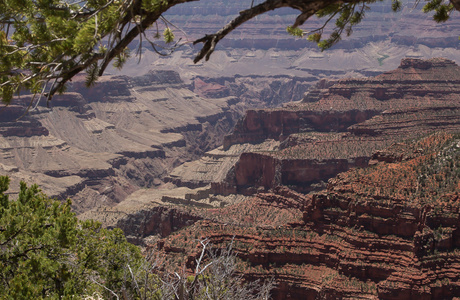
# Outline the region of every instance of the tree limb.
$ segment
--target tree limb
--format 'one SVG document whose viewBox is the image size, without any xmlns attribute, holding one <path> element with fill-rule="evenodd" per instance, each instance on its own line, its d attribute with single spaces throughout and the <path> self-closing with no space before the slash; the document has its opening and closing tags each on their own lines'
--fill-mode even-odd
<svg viewBox="0 0 460 300">
<path fill-rule="evenodd" d="M 450 0 L 450 2 L 454 7 L 457 11 L 460 11 L 460 0 Z"/>
<path fill-rule="evenodd" d="M 299 15 L 294 23 L 293 27 L 297 27 L 301 25 L 310 17 L 319 10 L 324 8 L 334 3 L 352 2 L 353 1 L 333 0 L 320 1 L 318 0 L 266 0 L 265 2 L 240 12 L 238 17 L 237 17 L 227 24 L 220 30 L 213 34 L 207 35 L 193 42 L 193 44 L 204 43 L 204 44 L 201 50 L 194 59 L 194 64 L 205 58 L 206 62 L 214 51 L 217 43 L 232 31 L 244 23 L 253 18 L 269 11 L 284 7 L 290 7 L 301 11 L 301 14 Z"/>
<path fill-rule="evenodd" d="M 84 40 L 74 49 L 70 46 L 64 44 L 69 37 L 63 36 L 44 42 L 35 38 L 30 41 L 31 35 L 24 41 L 20 40 L 17 45 L 9 32 L 10 25 L 16 24 L 15 28 L 21 27 L 27 33 L 29 29 L 19 15 L 7 13 L 0 18 L 0 27 L 2 31 L 0 47 L 4 56 L 12 56 L 14 60 L 25 61 L 20 67 L 13 65 L 7 70 L 1 69 L 0 75 L 8 75 L 1 78 L 0 91 L 4 102 L 8 104 L 14 92 L 20 88 L 33 89 L 36 94 L 38 83 L 43 84 L 44 88 L 41 93 L 49 102 L 55 93 L 63 89 L 66 83 L 79 73 L 89 68 L 95 72 L 90 74 L 95 78 L 102 75 L 112 60 L 123 53 L 130 43 L 136 38 L 143 35 L 150 42 L 144 32 L 153 24 L 162 18 L 162 14 L 176 5 L 200 0 L 175 0 L 161 1 L 158 7 L 149 10 L 143 6 L 143 0 L 122 0 L 120 4 L 113 0 L 109 0 L 103 5 L 96 9 L 88 9 L 86 0 L 71 3 L 80 6 L 69 6 L 66 1 L 62 6 L 56 6 L 54 10 L 63 11 L 68 11 L 73 20 L 77 19 L 82 24 L 86 22 L 94 22 L 94 32 L 91 32 L 91 23 L 85 30 L 91 33 L 87 48 Z M 329 22 L 336 14 L 346 12 L 345 7 L 350 4 L 356 5 L 360 4 L 365 5 L 379 0 L 265 0 L 255 6 L 252 0 L 250 8 L 242 11 L 231 21 L 216 32 L 195 40 L 193 44 L 203 43 L 202 48 L 194 59 L 194 63 L 209 59 L 219 41 L 241 25 L 257 16 L 279 8 L 288 7 L 298 10 L 299 14 L 293 23 L 292 29 L 302 25 L 312 16 L 325 9 L 323 16 L 330 15 Z M 435 10 L 434 18 L 437 22 L 446 21 L 453 8 L 460 12 L 460 0 L 450 0 L 451 6 L 443 2 L 442 5 L 434 3 L 429 11 Z M 115 6 L 117 21 L 107 29 L 102 28 L 104 12 Z M 350 34 L 353 23 L 345 28 L 346 23 L 333 32 L 338 36 L 320 42 L 327 42 L 325 46 L 318 45 L 323 49 L 329 47 L 338 41 L 343 30 Z M 54 46 L 57 50 L 50 56 L 47 49 Z M 30 12 L 37 18 L 42 18 L 39 12 Z M 97 44 L 104 44 L 104 50 L 97 49 Z M 445 10 L 448 5 L 448 12 L 443 14 L 439 7 Z M 58 49 L 59 45 L 65 45 L 64 50 Z M 42 57 L 50 57 L 41 62 Z M 81 31 L 83 38 L 86 31 Z M 48 84 L 54 81 L 50 88 Z M 344 17 L 346 22 L 351 20 Z M 151 43 L 156 52 L 155 45 Z M 163 20 L 168 25 L 167 21 Z"/>
<path fill-rule="evenodd" d="M 275 9 L 288 6 L 284 0 L 268 0 L 256 6 L 240 12 L 239 16 L 234 19 L 220 30 L 214 34 L 208 35 L 204 37 L 193 42 L 194 45 L 198 43 L 204 43 L 203 47 L 194 60 L 194 63 L 197 63 L 205 57 L 206 62 L 214 50 L 217 43 L 228 34 L 236 28 L 247 21 L 259 15 Z"/>
<path fill-rule="evenodd" d="M 259 15 L 278 8 L 285 7 L 290 7 L 298 10 L 301 12 L 296 19 L 292 27 L 295 28 L 302 25 L 313 15 L 320 10 L 334 4 L 356 3 L 354 4 L 362 3 L 364 4 L 369 1 L 357 0 L 327 0 L 323 1 L 315 0 L 267 0 L 256 6 L 252 6 L 248 9 L 240 12 L 239 16 L 235 18 L 214 34 L 207 34 L 203 37 L 193 42 L 194 45 L 200 43 L 204 44 L 202 48 L 195 58 L 194 63 L 200 62 L 203 58 L 207 61 L 212 53 L 213 53 L 218 42 L 228 34 L 242 24 Z M 460 0 L 450 0 L 450 1 L 457 11 L 460 11 Z"/>
</svg>

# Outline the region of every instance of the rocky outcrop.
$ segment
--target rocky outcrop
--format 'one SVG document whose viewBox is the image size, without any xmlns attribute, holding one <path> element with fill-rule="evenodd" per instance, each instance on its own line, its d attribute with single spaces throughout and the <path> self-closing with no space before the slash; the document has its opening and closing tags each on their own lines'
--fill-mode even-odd
<svg viewBox="0 0 460 300">
<path fill-rule="evenodd" d="M 350 110 L 345 112 L 331 111 L 326 110 L 320 111 L 311 111 L 300 107 L 297 111 L 292 106 L 288 109 L 262 110 L 250 110 L 246 112 L 245 117 L 237 123 L 232 133 L 224 138 L 224 150 L 235 143 L 258 143 L 266 139 L 285 140 L 290 134 L 310 132 L 314 131 L 319 132 L 345 132 L 349 126 L 362 122 L 378 114 L 377 110 Z"/>
<path fill-rule="evenodd" d="M 283 109 L 248 111 L 243 119 L 238 122 L 231 135 L 224 137 L 224 149 L 235 143 L 242 143 L 249 142 L 256 143 L 268 138 L 282 139 L 293 133 L 316 131 L 346 131 L 350 125 L 362 123 L 383 112 L 394 111 L 410 113 L 415 110 L 440 110 L 457 108 L 460 94 L 460 79 L 458 75 L 459 67 L 452 61 L 438 58 L 429 60 L 403 59 L 398 69 L 377 76 L 373 78 L 347 79 L 332 82 L 322 81 L 306 94 L 302 103 L 290 104 Z"/>
<path fill-rule="evenodd" d="M 25 137 L 40 136 L 46 136 L 50 133 L 46 128 L 41 125 L 41 123 L 32 117 L 28 116 L 26 113 L 25 107 L 30 103 L 30 99 L 26 97 L 21 97 L 17 102 L 17 104 L 12 104 L 7 106 L 0 109 L 0 136 L 6 137 L 15 136 Z"/>
<path fill-rule="evenodd" d="M 124 232 L 133 234 L 127 236 L 128 240 L 132 243 L 140 245 L 144 245 L 144 238 L 154 236 L 165 237 L 176 231 L 181 229 L 186 226 L 190 226 L 202 218 L 179 208 L 171 208 L 163 206 L 158 206 L 154 208 L 146 210 L 140 210 L 133 214 L 129 214 L 124 218 L 117 222 L 116 227 L 121 228 Z"/>
<path fill-rule="evenodd" d="M 409 59 L 403 61 L 398 69 L 373 78 L 338 81 L 333 85 L 317 85 L 322 97 L 306 96 L 307 100 L 279 110 L 251 111 L 237 127 L 251 147 L 241 153 L 233 168 L 228 168 L 227 176 L 211 185 L 211 193 L 237 193 L 253 194 L 252 198 L 236 205 L 204 210 L 198 213 L 204 219 L 171 235 L 156 244 L 164 253 L 192 270 L 198 254 L 197 241 L 206 238 L 219 248 L 230 243 L 240 259 L 238 263 L 239 271 L 249 280 L 274 277 L 277 283 L 273 295 L 275 299 L 351 298 L 356 299 L 452 299 L 460 293 L 460 252 L 459 163 L 459 136 L 448 132 L 459 132 L 460 102 L 458 67 L 450 61 L 439 59 L 424 61 Z M 359 106 L 376 114 L 363 119 L 342 129 L 320 131 L 312 129 L 283 136 L 282 132 L 289 132 L 289 125 L 299 129 L 299 119 L 286 113 L 318 115 L 318 119 L 309 119 L 310 124 L 321 124 L 321 117 L 333 113 L 344 116 L 349 111 L 358 111 Z M 269 151 L 257 147 L 257 135 L 279 140 Z M 240 144 L 236 143 L 218 151 L 220 158 Z M 298 192 L 321 187 L 326 186 L 325 190 L 307 195 Z M 337 105 L 337 109 L 320 114 L 328 105 Z M 421 136 L 425 137 L 414 142 L 401 141 Z M 287 114 L 293 122 L 282 122 Z M 429 135 L 438 129 L 440 133 Z"/>
<path fill-rule="evenodd" d="M 353 167 L 363 167 L 367 165 L 374 152 L 404 139 L 418 137 L 436 130 L 457 131 L 460 124 L 460 67 L 450 60 L 442 59 L 421 60 L 417 59 L 404 59 L 398 69 L 371 78 L 347 79 L 330 82 L 321 81 L 299 103 L 290 103 L 283 108 L 264 110 L 249 110 L 243 119 L 238 122 L 232 133 L 224 138 L 224 150 L 236 144 L 247 143 L 257 144 L 267 139 L 282 141 L 278 148 L 267 151 L 260 149 L 255 152 L 241 154 L 240 158 L 225 180 L 213 184 L 216 193 L 243 192 L 247 194 L 281 185 L 287 185 L 299 191 L 305 192 L 324 187 L 324 183 L 330 178 Z"/>
<path fill-rule="evenodd" d="M 221 209 L 209 210 L 203 215 L 205 219 L 168 237 L 157 244 L 163 252 L 193 268 L 195 259 L 199 253 L 196 249 L 198 240 L 206 238 L 218 247 L 233 243 L 232 247 L 240 259 L 238 270 L 248 279 L 262 279 L 274 276 L 277 284 L 273 294 L 275 299 L 355 298 L 370 299 L 451 299 L 460 293 L 460 235 L 457 230 L 460 224 L 458 196 L 460 139 L 452 134 L 438 133 L 412 143 L 399 143 L 374 157 L 377 162 L 373 167 L 348 171 L 329 181 L 328 188 L 321 192 L 308 195 L 299 194 L 285 187 L 278 187 L 267 193 L 258 193 L 251 200 Z"/>
<path fill-rule="evenodd" d="M 26 108 L 31 102 L 30 96 L 23 96 L 12 105 L 3 108 L 0 112 L 0 163 L 7 166 L 17 166 L 17 172 L 9 172 L 10 177 L 19 178 L 31 171 L 45 176 L 36 176 L 33 181 L 44 187 L 47 194 L 61 198 L 72 197 L 74 209 L 78 213 L 103 205 L 112 206 L 121 201 L 130 193 L 141 187 L 157 186 L 162 183 L 161 178 L 172 168 L 184 161 L 194 158 L 221 143 L 222 132 L 227 133 L 239 115 L 228 107 L 236 102 L 233 97 L 214 99 L 201 97 L 191 91 L 175 71 L 159 71 L 136 77 L 118 76 L 103 76 L 91 90 L 84 87 L 84 76 L 74 78 L 66 94 L 58 95 L 50 102 L 33 102 L 31 111 L 26 114 Z M 56 178 L 56 186 L 41 179 Z M 75 178 L 79 178 L 78 183 L 79 189 L 75 189 Z M 67 182 L 68 187 L 61 186 Z"/>
<path fill-rule="evenodd" d="M 368 162 L 368 157 L 359 157 L 351 159 L 325 159 L 320 161 L 308 159 L 281 159 L 268 154 L 252 153 L 243 153 L 240 157 L 234 168 L 225 181 L 213 185 L 215 193 L 229 194 L 231 190 L 234 193 L 253 194 L 260 190 L 267 190 L 279 186 L 290 186 L 298 191 L 307 192 L 318 188 L 330 178 L 353 167 L 366 167 Z"/>
<path fill-rule="evenodd" d="M 197 78 L 196 78 L 193 83 L 193 88 L 194 92 L 203 97 L 207 97 L 218 98 L 226 97 L 230 95 L 230 93 L 229 89 L 225 86 L 221 85 L 217 83 L 207 83 L 202 80 L 203 79 Z"/>
<path fill-rule="evenodd" d="M 2 122 L 2 127 L 0 130 L 0 135 L 4 137 L 13 137 L 11 136 L 22 137 L 45 136 L 49 135 L 49 131 L 45 127 L 41 126 L 40 122 L 33 120 L 27 120 L 29 121 L 23 120 L 25 121 Z"/>
</svg>

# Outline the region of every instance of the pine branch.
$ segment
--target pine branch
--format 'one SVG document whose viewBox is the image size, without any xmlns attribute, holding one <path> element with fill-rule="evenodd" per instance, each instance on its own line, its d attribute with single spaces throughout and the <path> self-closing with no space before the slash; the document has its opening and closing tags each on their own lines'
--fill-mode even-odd
<svg viewBox="0 0 460 300">
<path fill-rule="evenodd" d="M 203 47 L 195 58 L 193 63 L 196 63 L 205 58 L 206 61 L 209 60 L 210 56 L 214 51 L 217 44 L 222 39 L 228 34 L 241 25 L 249 20 L 254 18 L 269 11 L 284 7 L 290 7 L 294 9 L 300 10 L 301 14 L 297 18 L 292 27 L 295 28 L 301 25 L 310 17 L 319 10 L 324 8 L 334 3 L 353 2 L 357 2 L 352 0 L 348 1 L 332 0 L 323 1 L 317 0 L 266 0 L 265 2 L 240 12 L 239 16 L 234 19 L 217 32 L 213 34 L 207 35 L 193 42 L 193 44 L 204 43 Z"/>
</svg>

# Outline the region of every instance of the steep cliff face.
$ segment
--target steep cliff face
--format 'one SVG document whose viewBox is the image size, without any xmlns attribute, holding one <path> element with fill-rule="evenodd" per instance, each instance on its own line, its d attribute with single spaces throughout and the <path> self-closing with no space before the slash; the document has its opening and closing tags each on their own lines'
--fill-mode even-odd
<svg viewBox="0 0 460 300">
<path fill-rule="evenodd" d="M 0 140 L 0 163 L 14 181 L 25 180 L 38 183 L 48 195 L 62 199 L 72 197 L 74 209 L 79 213 L 95 207 L 116 204 L 141 187 L 161 185 L 161 178 L 170 169 L 185 160 L 192 159 L 221 142 L 220 136 L 229 131 L 238 115 L 228 107 L 236 100 L 232 97 L 216 99 L 199 97 L 184 84 L 176 72 L 160 71 L 138 77 L 112 76 L 103 77 L 93 89 L 84 88 L 84 77 L 77 77 L 69 87 L 68 93 L 56 96 L 49 104 L 50 108 L 46 108 L 46 103 L 39 103 L 35 110 L 25 113 L 31 99 L 26 95 L 0 112 L 1 135 Z M 20 186 L 13 182 L 12 186 Z"/>
<path fill-rule="evenodd" d="M 84 86 L 84 76 L 75 78 L 64 95 L 58 95 L 49 103 L 39 102 L 35 109 L 26 114 L 26 108 L 30 103 L 30 97 L 26 96 L 0 111 L 0 163 L 7 174 L 14 179 L 12 186 L 20 186 L 14 183 L 20 180 L 38 183 L 48 195 L 63 199 L 71 196 L 75 212 L 81 213 L 96 207 L 114 206 L 139 188 L 158 187 L 164 183 L 163 179 L 172 169 L 186 161 L 197 159 L 205 152 L 213 149 L 222 143 L 223 136 L 229 132 L 237 120 L 248 107 L 262 107 L 276 104 L 283 100 L 278 91 L 297 86 L 295 90 L 282 94 L 289 100 L 300 95 L 300 90 L 309 88 L 312 80 L 286 76 L 275 79 L 270 84 L 265 77 L 251 78 L 247 81 L 241 78 L 213 81 L 196 79 L 196 84 L 185 84 L 176 71 L 153 71 L 138 77 L 121 76 L 102 76 L 94 88 L 88 89 Z M 209 183 L 189 185 L 191 187 L 204 186 Z"/>
<path fill-rule="evenodd" d="M 181 259 L 187 266 L 193 268 L 196 255 L 196 239 L 207 238 L 217 246 L 223 246 L 233 240 L 233 248 L 241 259 L 238 269 L 249 279 L 275 277 L 277 284 L 274 294 L 275 299 L 357 298 L 362 299 L 450 299 L 460 294 L 460 238 L 459 229 L 460 140 L 458 136 L 442 133 L 432 135 L 412 143 L 400 143 L 375 156 L 373 167 L 351 170 L 330 181 L 325 191 L 309 195 L 299 194 L 285 187 L 276 188 L 270 193 L 258 193 L 249 201 L 221 209 L 208 210 L 204 215 L 205 219 L 162 240 L 159 245 L 166 255 L 177 257 L 178 253 L 187 253 Z"/>
<path fill-rule="evenodd" d="M 136 233 L 133 235 L 128 235 L 127 238 L 131 243 L 145 245 L 143 238 L 154 236 L 158 236 L 163 238 L 169 235 L 173 232 L 180 230 L 184 227 L 189 226 L 202 219 L 199 215 L 195 215 L 189 211 L 183 210 L 178 207 L 174 208 L 163 206 L 157 206 L 154 208 L 136 211 L 136 213 L 129 215 L 116 224 L 116 227 L 120 228 L 127 233 Z"/>
<path fill-rule="evenodd" d="M 295 133 L 318 132 L 345 132 L 349 126 L 362 122 L 378 114 L 379 110 L 364 110 L 334 111 L 330 111 L 326 108 L 320 111 L 312 111 L 300 106 L 298 110 L 293 109 L 294 105 L 286 109 L 262 110 L 251 110 L 247 111 L 244 117 L 236 125 L 231 135 L 226 136 L 223 143 L 224 149 L 228 149 L 232 144 L 253 143 L 258 143 L 267 139 L 284 140 L 290 135 Z"/>
<path fill-rule="evenodd" d="M 277 284 L 274 293 L 275 299 L 331 299 L 338 298 L 361 299 L 450 299 L 459 294 L 460 279 L 459 186 L 460 138 L 452 133 L 459 130 L 460 119 L 459 67 L 447 60 L 435 59 L 427 61 L 408 59 L 397 70 L 369 79 L 349 79 L 332 83 L 323 81 L 300 103 L 291 103 L 282 109 L 253 110 L 238 124 L 232 137 L 236 142 L 209 152 L 198 161 L 187 163 L 176 168 L 167 179 L 183 188 L 173 187 L 160 193 L 160 189 L 138 191 L 113 208 L 113 212 L 94 211 L 95 215 L 115 213 L 123 216 L 111 219 L 112 224 L 124 228 L 132 241 L 157 247 L 177 265 L 193 269 L 200 250 L 198 241 L 206 238 L 218 247 L 225 246 L 233 240 L 233 247 L 239 258 L 238 269 L 248 280 L 275 277 Z M 208 91 L 226 90 L 214 82 Z M 413 143 L 406 140 L 421 136 L 425 137 Z M 311 194 L 302 193 L 310 190 L 322 190 Z M 349 169 L 356 166 L 364 169 Z"/>
<path fill-rule="evenodd" d="M 366 167 L 368 162 L 368 157 L 359 157 L 336 159 L 324 159 L 319 162 L 313 159 L 281 159 L 268 155 L 264 155 L 256 153 L 243 153 L 235 166 L 235 181 L 234 183 L 240 192 L 257 191 L 258 186 L 267 189 L 282 185 L 293 186 L 298 190 L 307 191 L 311 189 L 310 185 L 322 181 L 326 181 L 330 178 L 353 167 Z"/>
<path fill-rule="evenodd" d="M 459 67 L 452 61 L 438 58 L 429 60 L 409 59 L 402 60 L 399 68 L 372 78 L 346 79 L 331 82 L 321 81 L 311 90 L 306 94 L 302 103 L 289 104 L 283 109 L 248 111 L 244 118 L 237 123 L 231 135 L 225 137 L 224 146 L 226 148 L 233 144 L 246 142 L 255 143 L 267 138 L 282 139 L 288 135 L 294 133 L 316 131 L 346 131 L 350 125 L 361 123 L 383 112 L 406 111 L 407 116 L 419 110 L 440 110 L 457 109 L 460 91 L 459 76 Z M 435 112 L 439 114 L 444 112 Z"/>
<path fill-rule="evenodd" d="M 376 151 L 404 139 L 417 137 L 436 130 L 457 131 L 460 124 L 460 68 L 454 62 L 444 59 L 421 60 L 417 59 L 404 59 L 398 69 L 371 78 L 345 79 L 328 83 L 324 81 L 319 82 L 315 88 L 306 94 L 303 101 L 296 103 L 290 103 L 279 109 L 261 110 L 250 110 L 236 125 L 232 133 L 224 138 L 224 151 L 233 145 L 245 143 L 256 144 L 267 139 L 281 141 L 279 148 L 264 152 L 263 148 L 251 153 L 243 153 L 231 173 L 226 180 L 215 186 L 221 191 L 238 191 L 248 193 L 257 191 L 259 187 L 267 189 L 280 185 L 288 185 L 300 191 L 308 191 L 316 188 L 333 176 L 350 168 L 366 166 L 372 154 Z"/>
</svg>

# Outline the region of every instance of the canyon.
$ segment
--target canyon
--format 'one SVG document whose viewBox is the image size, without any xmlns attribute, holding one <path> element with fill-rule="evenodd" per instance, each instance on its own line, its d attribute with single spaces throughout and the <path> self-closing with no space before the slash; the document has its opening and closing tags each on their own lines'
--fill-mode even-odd
<svg viewBox="0 0 460 300">
<path fill-rule="evenodd" d="M 0 122 L 2 130 L 0 166 L 4 173 L 12 178 L 14 188 L 21 179 L 39 184 L 48 195 L 61 199 L 72 198 L 74 209 L 78 214 L 99 206 L 111 206 L 123 200 L 137 189 L 163 185 L 162 178 L 172 169 L 185 161 L 199 158 L 202 153 L 221 144 L 222 136 L 228 132 L 247 107 L 278 105 L 282 98 L 278 95 L 280 90 L 290 90 L 290 96 L 295 98 L 302 97 L 302 92 L 312 84 L 308 79 L 284 77 L 271 78 L 269 84 L 265 78 L 245 78 L 233 83 L 233 89 L 214 83 L 207 84 L 198 78 L 192 84 L 185 84 L 175 71 L 156 71 L 138 77 L 108 76 L 101 79 L 97 86 L 92 89 L 85 89 L 83 76 L 75 79 L 65 95 L 59 95 L 48 104 L 39 102 L 35 110 L 25 113 L 30 100 L 28 96 L 24 96 L 0 112 Z M 272 103 L 262 103 L 261 98 L 267 99 Z M 266 96 L 260 97 L 260 92 Z"/>
<path fill-rule="evenodd" d="M 321 81 L 299 101 L 286 104 L 281 108 L 250 110 L 236 124 L 232 133 L 225 137 L 223 145 L 206 153 L 204 157 L 178 166 L 166 178 L 168 189 L 139 190 L 114 207 L 88 211 L 81 217 L 102 219 L 107 225 L 123 228 L 130 241 L 161 253 L 168 259 L 167 266 L 185 266 L 192 271 L 201 252 L 199 241 L 206 239 L 216 247 L 226 247 L 230 242 L 238 258 L 238 270 L 249 280 L 275 278 L 274 299 L 358 298 L 364 299 L 451 299 L 459 294 L 458 205 L 459 175 L 460 69 L 453 61 L 438 58 L 429 60 L 403 59 L 398 69 L 368 78 Z"/>
<path fill-rule="evenodd" d="M 239 259 L 238 268 L 249 280 L 275 277 L 277 284 L 273 294 L 275 299 L 452 299 L 459 294 L 459 237 L 458 190 L 459 176 L 458 170 L 459 136 L 438 132 L 412 143 L 398 143 L 373 157 L 374 165 L 368 168 L 355 168 L 330 180 L 325 190 L 307 195 L 298 193 L 284 186 L 279 186 L 269 191 L 256 193 L 250 200 L 221 209 L 207 210 L 203 219 L 159 241 L 156 246 L 171 259 L 171 263 L 193 268 L 200 251 L 197 241 L 206 238 L 219 248 L 231 244 Z"/>
<path fill-rule="evenodd" d="M 398 69 L 367 79 L 346 79 L 332 83 L 320 83 L 313 95 L 322 94 L 319 98 L 308 93 L 303 100 L 277 109 L 250 111 L 237 124 L 232 134 L 224 138 L 228 143 L 219 148 L 221 158 L 241 143 L 248 145 L 222 182 L 215 183 L 202 198 L 215 198 L 219 195 L 244 194 L 245 198 L 224 207 L 200 207 L 191 196 L 187 199 L 188 218 L 183 214 L 178 218 L 182 223 L 172 223 L 164 217 L 158 224 L 173 224 L 179 230 L 167 234 L 157 233 L 158 239 L 142 241 L 142 235 L 150 230 L 146 218 L 127 218 L 118 221 L 118 226 L 131 233 L 141 229 L 132 239 L 164 254 L 172 266 L 185 266 L 193 270 L 201 251 L 199 242 L 206 239 L 216 247 L 227 247 L 230 243 L 238 258 L 238 270 L 249 280 L 275 278 L 274 299 L 453 299 L 460 294 L 459 275 L 459 236 L 460 138 L 458 134 L 460 115 L 458 110 L 460 103 L 458 65 L 444 59 L 419 60 L 405 59 Z M 332 113 L 335 118 L 349 111 L 343 128 L 330 122 Z M 317 186 L 315 191 L 305 194 L 305 187 L 326 179 L 325 186 Z M 327 126 L 314 128 L 322 119 Z M 328 111 L 331 104 L 336 111 Z M 349 164 L 337 163 L 341 159 Z"/>
<path fill-rule="evenodd" d="M 274 299 L 451 299 L 460 295 L 459 230 L 458 192 L 460 188 L 459 174 L 460 76 L 457 19 L 433 27 L 429 16 L 414 12 L 408 0 L 399 14 L 390 13 L 387 3 L 376 3 L 352 35 L 328 51 L 320 52 L 312 43 L 286 35 L 285 29 L 294 19 L 294 12 L 287 10 L 261 17 L 235 31 L 224 40 L 207 63 L 192 64 L 192 60 L 197 51 L 190 42 L 206 33 L 217 30 L 247 5 L 224 0 L 208 2 L 202 1 L 178 7 L 165 17 L 186 32 L 176 34 L 186 42 L 167 57 L 158 56 L 148 44 L 129 45 L 134 50 L 142 48 L 142 61 L 131 58 L 121 72 L 111 67 L 93 88 L 86 89 L 84 75 L 75 77 L 63 95 L 58 95 L 50 102 L 31 103 L 27 94 L 0 111 L 0 173 L 12 179 L 10 194 L 18 193 L 19 181 L 37 183 L 46 194 L 60 200 L 71 198 L 73 209 L 80 219 L 96 219 L 108 228 L 121 227 L 130 242 L 160 252 L 172 267 L 191 269 L 201 251 L 199 240 L 207 239 L 217 248 L 232 244 L 238 259 L 238 269 L 246 280 L 275 278 Z M 308 26 L 317 27 L 321 21 L 313 20 Z"/>
</svg>

